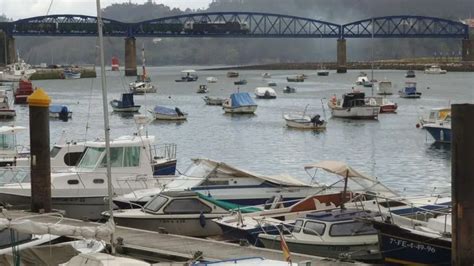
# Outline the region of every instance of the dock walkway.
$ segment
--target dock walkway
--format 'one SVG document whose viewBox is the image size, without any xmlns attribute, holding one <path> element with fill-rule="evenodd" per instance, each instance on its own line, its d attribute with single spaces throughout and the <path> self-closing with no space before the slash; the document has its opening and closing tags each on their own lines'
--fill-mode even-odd
<svg viewBox="0 0 474 266">
<path fill-rule="evenodd" d="M 180 258 L 184 260 L 192 259 L 196 252 L 202 252 L 202 258 L 207 261 L 212 261 L 223 260 L 247 257 L 263 257 L 269 259 L 283 261 L 282 251 L 272 250 L 250 246 L 242 246 L 235 244 L 205 239 L 195 238 L 177 235 L 167 234 L 117 226 L 114 237 L 116 238 L 121 237 L 123 241 L 122 251 L 126 251 L 128 255 L 140 257 L 149 259 L 153 257 L 170 258 Z M 292 254 L 292 262 L 309 262 L 304 265 L 344 265 L 345 263 L 314 256 L 299 254 Z M 22 211 L 7 211 L 6 216 L 14 219 L 29 216 L 34 216 L 28 219 L 40 222 L 57 222 L 58 218 L 46 216 L 39 216 L 35 217 L 33 213 Z M 87 222 L 65 218 L 61 222 L 61 224 L 80 226 L 94 226 L 98 223 Z"/>
</svg>

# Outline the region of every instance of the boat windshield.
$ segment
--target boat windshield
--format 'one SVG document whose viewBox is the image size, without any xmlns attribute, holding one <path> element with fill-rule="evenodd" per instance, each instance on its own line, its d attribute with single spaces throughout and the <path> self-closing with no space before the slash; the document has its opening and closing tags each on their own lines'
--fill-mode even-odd
<svg viewBox="0 0 474 266">
<path fill-rule="evenodd" d="M 8 150 L 10 151 L 15 149 L 15 136 L 12 134 L 4 134 L 0 135 L 0 150 Z"/>
<path fill-rule="evenodd" d="M 79 163 L 77 168 L 95 168 L 101 157 L 104 152 L 105 148 L 89 147 L 87 147 L 83 157 Z"/>
<path fill-rule="evenodd" d="M 136 146 L 134 147 L 112 147 L 110 150 L 110 157 L 111 167 L 135 167 L 139 166 L 140 152 L 140 147 Z M 101 163 L 100 167 L 106 167 L 106 157 L 104 156 Z"/>
<path fill-rule="evenodd" d="M 144 207 L 145 210 L 153 212 L 158 212 L 158 210 L 169 200 L 165 197 L 161 196 L 158 195 L 147 203 Z"/>
</svg>

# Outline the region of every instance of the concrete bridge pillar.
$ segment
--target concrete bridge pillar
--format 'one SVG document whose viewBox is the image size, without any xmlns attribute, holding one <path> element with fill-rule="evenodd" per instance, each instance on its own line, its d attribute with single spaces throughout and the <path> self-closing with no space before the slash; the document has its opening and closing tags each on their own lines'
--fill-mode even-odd
<svg viewBox="0 0 474 266">
<path fill-rule="evenodd" d="M 127 37 L 125 40 L 125 76 L 135 76 L 137 75 L 137 71 L 136 50 L 136 39 L 133 37 Z"/>
<path fill-rule="evenodd" d="M 0 31 L 0 66 L 3 66 L 7 64 L 7 55 L 6 57 L 7 52 L 6 39 L 6 35 L 4 32 Z"/>
<path fill-rule="evenodd" d="M 15 45 L 15 38 L 11 36 L 6 35 L 7 53 L 7 64 L 11 64 L 17 61 L 17 55 Z"/>
<path fill-rule="evenodd" d="M 347 71 L 347 65 L 346 46 L 346 40 L 344 39 L 338 39 L 337 42 L 337 73 L 346 73 Z"/>
<path fill-rule="evenodd" d="M 462 42 L 462 61 L 474 61 L 474 40 L 468 39 L 463 39 Z"/>
</svg>

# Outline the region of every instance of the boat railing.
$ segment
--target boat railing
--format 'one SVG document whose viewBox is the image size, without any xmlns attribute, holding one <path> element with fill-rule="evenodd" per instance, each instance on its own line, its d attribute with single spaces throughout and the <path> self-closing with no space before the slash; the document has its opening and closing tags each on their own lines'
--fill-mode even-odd
<svg viewBox="0 0 474 266">
<path fill-rule="evenodd" d="M 176 159 L 177 149 L 177 144 L 173 143 L 167 143 L 163 144 L 151 145 L 151 152 L 154 159 Z"/>
<path fill-rule="evenodd" d="M 124 176 L 122 177 L 117 179 L 118 188 L 121 190 L 125 189 L 123 188 L 121 184 L 123 184 L 127 187 L 129 191 L 133 191 L 130 193 L 133 193 L 136 198 L 138 196 L 135 194 L 135 190 L 137 190 L 136 186 L 132 186 L 132 183 L 135 184 L 138 182 L 143 184 L 143 189 L 153 188 L 148 184 L 151 183 L 147 181 L 153 181 L 152 183 L 153 185 L 157 185 L 157 179 L 149 176 L 145 174 L 139 174 L 137 175 Z"/>
<path fill-rule="evenodd" d="M 7 184 L 19 184 L 20 187 L 23 188 L 22 183 L 25 183 L 25 181 L 29 182 L 30 173 L 29 168 L 13 167 L 1 167 L 0 170 L 0 186 L 3 186 Z"/>
</svg>

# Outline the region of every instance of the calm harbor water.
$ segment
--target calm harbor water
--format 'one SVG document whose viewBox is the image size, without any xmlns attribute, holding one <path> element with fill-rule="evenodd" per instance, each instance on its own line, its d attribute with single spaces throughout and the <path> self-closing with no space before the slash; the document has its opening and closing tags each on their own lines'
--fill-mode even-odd
<svg viewBox="0 0 474 266">
<path fill-rule="evenodd" d="M 239 86 L 240 91 L 252 92 L 257 86 L 265 86 L 268 81 L 276 81 L 278 97 L 274 100 L 256 100 L 258 107 L 255 116 L 226 116 L 220 107 L 205 105 L 201 94 L 196 93 L 199 84 L 205 84 L 205 78 L 209 76 L 218 77 L 218 83 L 208 85 L 210 92 L 206 95 L 225 97 L 238 90 L 231 79 L 226 77 L 226 71 L 198 71 L 200 78 L 199 82 L 181 83 L 174 82 L 187 67 L 149 67 L 148 71 L 154 84 L 159 87 L 158 93 L 135 97 L 135 101 L 142 105 L 141 114 L 155 105 L 176 106 L 189 113 L 188 121 L 180 123 L 154 121 L 148 127 L 149 134 L 157 136 L 157 143 L 178 143 L 178 167 L 182 172 L 190 162 L 189 158 L 204 157 L 221 161 L 262 174 L 278 174 L 285 173 L 308 181 L 310 176 L 303 170 L 303 165 L 323 160 L 337 160 L 344 161 L 361 172 L 375 176 L 390 187 L 407 194 L 430 193 L 435 187 L 446 190 L 450 185 L 450 146 L 436 145 L 426 132 L 415 127 L 419 117 L 434 107 L 443 107 L 451 103 L 472 102 L 474 97 L 474 73 L 449 73 L 445 75 L 427 75 L 417 71 L 418 90 L 423 93 L 422 99 L 402 99 L 395 95 L 389 97 L 399 105 L 397 114 L 381 114 L 378 121 L 357 121 L 331 118 L 326 102 L 333 94 L 340 95 L 351 90 L 359 72 L 350 70 L 347 74 L 336 74 L 333 70 L 328 77 L 317 77 L 315 71 L 239 71 L 240 77 L 247 79 L 248 85 Z M 90 139 L 103 138 L 103 123 L 100 78 L 92 79 L 35 81 L 34 86 L 45 88 L 55 104 L 66 104 L 73 112 L 73 119 L 67 122 L 51 121 L 51 144 L 64 135 L 69 139 Z M 309 113 L 324 113 L 322 99 L 328 125 L 326 132 L 301 131 L 287 128 L 281 115 L 285 112 L 302 112 L 307 104 Z M 120 115 L 112 112 L 109 105 L 111 132 L 112 137 L 133 133 L 137 130 L 133 117 Z M 128 84 L 134 77 L 122 77 L 123 73 L 107 71 L 107 80 L 109 101 L 128 90 Z M 387 79 L 393 82 L 396 91 L 403 87 L 405 71 L 376 70 L 373 76 L 379 80 Z M 285 77 L 305 72 L 310 77 L 303 83 L 290 83 L 298 89 L 296 94 L 283 94 L 282 89 L 287 83 Z M 28 126 L 28 106 L 15 106 L 17 112 L 16 125 Z M 20 142 L 29 145 L 27 132 L 19 136 Z M 262 72 L 271 72 L 272 79 L 263 80 L 261 76 Z M 369 96 L 372 89 L 363 88 Z M 4 125 L 13 123 L 3 121 Z"/>
</svg>

